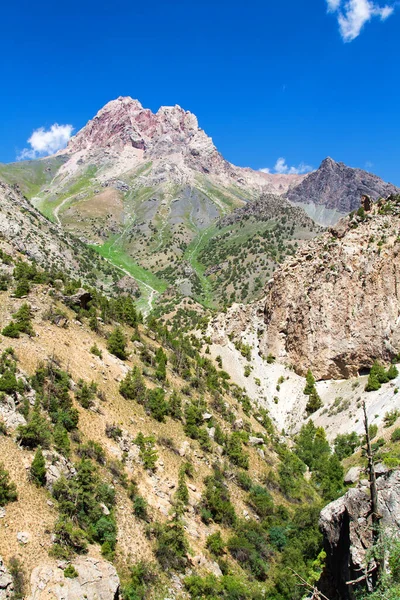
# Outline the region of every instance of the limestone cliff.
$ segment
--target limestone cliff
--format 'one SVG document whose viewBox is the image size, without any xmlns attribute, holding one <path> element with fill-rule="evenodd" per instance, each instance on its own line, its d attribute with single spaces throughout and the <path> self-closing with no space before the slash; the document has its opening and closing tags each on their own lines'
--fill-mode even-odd
<svg viewBox="0 0 400 600">
<path fill-rule="evenodd" d="M 305 374 L 309 367 L 318 379 L 332 379 L 348 378 L 371 366 L 374 360 L 389 361 L 400 351 L 400 286 L 400 258 L 399 254 L 400 196 L 395 196 L 389 201 L 373 205 L 370 212 L 345 218 L 333 229 L 304 246 L 293 258 L 289 258 L 275 274 L 268 286 L 264 312 L 265 329 L 260 341 L 260 349 L 266 355 L 271 353 L 281 360 L 292 365 L 299 374 Z"/>
</svg>

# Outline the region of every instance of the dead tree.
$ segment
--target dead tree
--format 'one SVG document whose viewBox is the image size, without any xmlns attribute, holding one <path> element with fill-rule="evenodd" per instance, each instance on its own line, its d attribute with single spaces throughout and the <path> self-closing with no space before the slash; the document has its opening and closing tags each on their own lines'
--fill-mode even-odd
<svg viewBox="0 0 400 600">
<path fill-rule="evenodd" d="M 365 401 L 363 403 L 365 433 L 366 439 L 366 445 L 365 449 L 368 462 L 368 476 L 370 487 L 371 510 L 372 526 L 373 546 L 379 549 L 381 536 L 380 529 L 380 521 L 382 517 L 379 513 L 378 500 L 378 494 L 376 482 L 376 477 L 374 463 L 374 458 L 371 443 L 369 427 Z M 375 558 L 376 567 L 374 571 L 373 578 L 375 581 L 381 573 L 383 568 L 382 560 L 377 555 Z"/>
</svg>

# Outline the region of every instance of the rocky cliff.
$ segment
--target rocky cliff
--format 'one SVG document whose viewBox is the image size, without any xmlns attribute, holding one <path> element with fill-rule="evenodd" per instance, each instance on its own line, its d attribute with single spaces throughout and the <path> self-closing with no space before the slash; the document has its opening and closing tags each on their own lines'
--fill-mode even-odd
<svg viewBox="0 0 400 600">
<path fill-rule="evenodd" d="M 345 495 L 324 508 L 320 516 L 320 527 L 324 537 L 324 545 L 327 555 L 326 568 L 319 586 L 327 593 L 330 600 L 348 600 L 353 597 L 353 588 L 347 585 L 347 581 L 352 581 L 362 576 L 365 572 L 367 554 L 372 545 L 372 534 L 371 509 L 369 488 L 366 481 L 362 481 L 358 487 L 349 490 Z M 388 534 L 398 536 L 400 529 L 400 471 L 396 470 L 381 476 L 377 479 L 379 510 L 382 517 L 381 524 Z"/>
<path fill-rule="evenodd" d="M 400 250 L 398 233 L 400 221 L 400 199 L 397 195 L 389 202 L 374 205 L 370 213 L 343 219 L 338 226 L 304 246 L 293 258 L 289 258 L 275 274 L 268 286 L 264 312 L 265 330 L 260 341 L 261 351 L 266 355 L 271 353 L 283 361 L 292 365 L 298 374 L 305 374 L 309 367 L 318 379 L 346 378 L 370 367 L 375 359 L 390 361 L 400 350 L 399 304 Z"/>
<path fill-rule="evenodd" d="M 328 157 L 321 164 L 317 170 L 307 175 L 301 182 L 286 193 L 286 198 L 291 202 L 302 205 L 309 214 L 324 225 L 337 221 L 341 215 L 347 214 L 358 208 L 361 195 L 367 194 L 374 200 L 381 198 L 386 198 L 391 194 L 399 193 L 399 189 L 393 185 L 385 182 L 380 178 L 373 174 L 360 169 L 349 167 L 343 163 L 335 161 Z"/>
</svg>

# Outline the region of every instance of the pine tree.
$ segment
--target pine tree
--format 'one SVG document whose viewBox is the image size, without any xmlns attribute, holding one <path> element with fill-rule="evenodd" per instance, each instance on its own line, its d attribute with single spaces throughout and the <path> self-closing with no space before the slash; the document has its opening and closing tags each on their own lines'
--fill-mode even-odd
<svg viewBox="0 0 400 600">
<path fill-rule="evenodd" d="M 310 369 L 308 369 L 306 376 L 306 385 L 303 393 L 306 395 L 311 395 L 314 389 L 315 385 L 315 379 Z"/>
<path fill-rule="evenodd" d="M 110 335 L 108 341 L 107 345 L 109 352 L 122 360 L 126 360 L 127 358 L 126 347 L 127 343 L 126 338 L 121 329 L 122 328 L 116 327 Z"/>
<path fill-rule="evenodd" d="M 39 487 L 45 486 L 46 481 L 46 469 L 45 460 L 42 451 L 40 447 L 38 447 L 31 465 L 30 471 L 30 475 L 33 482 Z"/>
<path fill-rule="evenodd" d="M 312 391 L 309 396 L 309 400 L 306 406 L 306 411 L 308 415 L 309 415 L 315 412 L 321 408 L 323 404 L 321 398 L 320 398 L 316 389 L 314 385 L 314 387 Z"/>
</svg>

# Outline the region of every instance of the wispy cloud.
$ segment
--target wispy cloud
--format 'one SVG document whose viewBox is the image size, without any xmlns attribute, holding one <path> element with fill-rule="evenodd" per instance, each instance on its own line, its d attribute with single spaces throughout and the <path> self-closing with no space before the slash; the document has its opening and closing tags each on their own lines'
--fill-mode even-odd
<svg viewBox="0 0 400 600">
<path fill-rule="evenodd" d="M 27 141 L 30 146 L 29 148 L 24 148 L 17 157 L 17 160 L 25 160 L 34 159 L 53 154 L 59 150 L 66 147 L 68 141 L 71 137 L 74 129 L 72 125 L 60 125 L 55 123 L 47 130 L 43 127 L 36 129 Z"/>
<path fill-rule="evenodd" d="M 277 160 L 273 168 L 268 168 L 268 167 L 260 169 L 260 171 L 265 173 L 280 174 L 302 174 L 310 172 L 313 168 L 312 166 L 308 165 L 303 162 L 296 166 L 288 166 L 285 158 L 281 157 L 277 159 Z"/>
<path fill-rule="evenodd" d="M 340 34 L 345 42 L 351 42 L 359 36 L 365 24 L 376 17 L 383 21 L 393 14 L 394 10 L 394 3 L 388 4 L 382 6 L 371 0 L 326 0 L 328 8 L 328 12 L 335 13 L 338 21 Z"/>
</svg>

